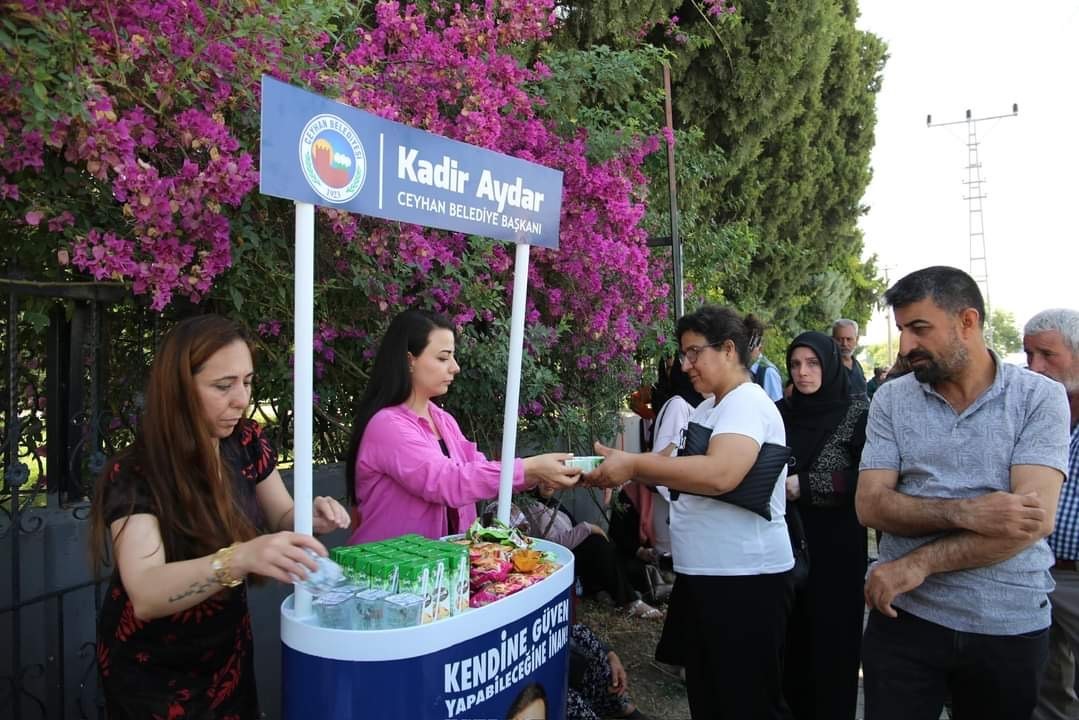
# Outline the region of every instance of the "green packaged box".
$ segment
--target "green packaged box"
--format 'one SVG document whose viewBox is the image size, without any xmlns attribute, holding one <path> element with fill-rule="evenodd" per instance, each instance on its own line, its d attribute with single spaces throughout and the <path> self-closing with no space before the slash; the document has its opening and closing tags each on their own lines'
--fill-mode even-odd
<svg viewBox="0 0 1079 720">
<path fill-rule="evenodd" d="M 467 546 L 445 541 L 428 540 L 424 549 L 426 556 L 439 558 L 444 564 L 445 591 L 443 596 L 445 604 L 441 616 L 454 616 L 468 610 L 470 594 L 469 583 L 469 563 Z"/>
<path fill-rule="evenodd" d="M 407 594 L 419 596 L 423 601 L 419 622 L 423 624 L 460 614 L 469 608 L 469 563 L 467 546 L 431 539 L 415 534 L 408 534 L 396 538 L 333 549 L 332 556 L 344 569 L 346 576 L 358 591 L 378 591 L 389 594 Z M 358 624 L 368 625 L 357 608 Z"/>
<path fill-rule="evenodd" d="M 437 555 L 428 559 L 436 567 L 437 575 L 434 587 L 435 601 L 435 619 L 444 619 L 453 615 L 453 602 L 452 593 L 453 589 L 452 576 L 449 571 L 449 565 L 445 556 Z"/>
<path fill-rule="evenodd" d="M 385 560 L 387 556 L 378 549 L 365 546 L 356 546 L 355 551 L 346 556 L 346 573 L 352 582 L 362 589 L 367 589 L 371 587 L 370 568 L 372 560 Z"/>
<path fill-rule="evenodd" d="M 457 615 L 469 610 L 470 592 L 470 568 L 468 551 L 465 546 L 452 546 L 444 551 L 448 560 L 449 575 L 452 579 L 452 586 L 451 594 L 453 598 L 453 606 L 451 614 Z"/>
<path fill-rule="evenodd" d="M 435 618 L 435 605 L 436 581 L 434 569 L 429 559 L 410 556 L 401 556 L 398 562 L 398 592 L 417 595 L 424 599 L 421 623 L 425 624 L 432 622 Z"/>
<path fill-rule="evenodd" d="M 381 541 L 380 545 L 384 548 L 398 550 L 406 550 L 414 546 L 415 544 L 413 540 L 406 537 L 402 537 L 398 538 L 392 538 L 387 540 Z"/>
<path fill-rule="evenodd" d="M 357 580 L 357 574 L 356 567 L 360 554 L 353 552 L 335 552 L 339 549 L 337 548 L 331 550 L 331 558 L 335 560 L 343 569 L 345 577 L 349 582 L 361 587 Z"/>
<path fill-rule="evenodd" d="M 433 593 L 432 615 L 433 619 L 442 619 L 454 615 L 453 608 L 453 578 L 449 570 L 449 564 L 445 554 L 434 549 L 417 550 L 432 568 L 434 582 L 432 587 Z"/>
<path fill-rule="evenodd" d="M 359 584 L 365 584 L 367 588 L 386 590 L 392 593 L 397 593 L 398 574 L 399 570 L 397 560 L 378 554 L 370 553 L 359 562 Z"/>
<path fill-rule="evenodd" d="M 365 574 L 361 572 L 361 565 L 365 558 L 382 555 L 380 549 L 369 544 L 360 544 L 362 545 L 344 546 L 334 548 L 330 551 L 331 557 L 343 567 L 347 578 L 361 589 L 366 589 L 369 585 Z"/>
<path fill-rule="evenodd" d="M 331 559 L 344 567 L 347 565 L 349 560 L 360 555 L 364 551 L 362 546 L 340 546 L 331 549 L 329 554 Z"/>
</svg>

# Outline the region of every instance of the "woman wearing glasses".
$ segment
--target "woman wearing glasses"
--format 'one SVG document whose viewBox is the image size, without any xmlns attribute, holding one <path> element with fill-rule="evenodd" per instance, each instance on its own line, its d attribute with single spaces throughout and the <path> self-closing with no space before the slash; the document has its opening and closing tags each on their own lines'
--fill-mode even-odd
<svg viewBox="0 0 1079 720">
<path fill-rule="evenodd" d="M 375 541 L 412 532 L 432 538 L 465 531 L 476 517 L 475 503 L 498 495 L 500 463 L 488 460 L 463 434 L 453 416 L 432 401 L 447 393 L 460 368 L 455 357 L 455 328 L 443 317 L 423 311 L 406 309 L 392 320 L 380 343 L 366 390 L 361 400 L 353 428 L 346 471 L 349 499 L 363 517 L 351 538 L 352 543 Z M 514 461 L 513 487 L 516 492 L 543 484 L 562 487 L 573 486 L 580 471 L 562 464 L 569 454 L 551 453 Z"/>
<path fill-rule="evenodd" d="M 607 457 L 598 469 L 585 478 L 587 483 L 611 488 L 632 479 L 681 492 L 671 503 L 671 537 L 676 579 L 656 659 L 685 667 L 690 713 L 694 719 L 790 718 L 783 696 L 781 672 L 784 641 L 793 592 L 788 576 L 794 560 L 785 521 L 785 468 L 778 473 L 766 507 L 772 519 L 715 499 L 739 486 L 755 462 L 764 443 L 785 444 L 784 423 L 772 400 L 747 372 L 749 348 L 764 328 L 753 316 L 744 317 L 727 308 L 706 305 L 677 323 L 681 363 L 698 393 L 713 394 L 691 413 L 689 430 L 699 424 L 710 437 L 705 454 L 675 457 L 674 444 L 659 453 L 637 454 L 621 452 L 596 444 L 597 452 Z"/>
</svg>

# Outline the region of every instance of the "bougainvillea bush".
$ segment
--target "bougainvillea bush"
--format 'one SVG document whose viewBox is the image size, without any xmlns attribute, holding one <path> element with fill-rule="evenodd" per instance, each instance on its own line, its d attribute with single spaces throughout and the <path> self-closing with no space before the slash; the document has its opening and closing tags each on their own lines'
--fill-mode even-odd
<svg viewBox="0 0 1079 720">
<path fill-rule="evenodd" d="M 3 273 L 32 280 L 93 280 L 125 282 L 135 303 L 171 318 L 212 308 L 244 321 L 259 338 L 257 395 L 278 421 L 279 445 L 288 446 L 292 385 L 292 204 L 258 194 L 259 80 L 264 73 L 313 90 L 374 114 L 564 171 L 560 250 L 532 249 L 521 418 L 525 444 L 538 450 L 561 446 L 584 452 L 587 438 L 610 432 L 623 399 L 640 377 L 634 358 L 642 338 L 665 314 L 667 288 L 652 269 L 642 222 L 647 181 L 641 167 L 661 142 L 652 132 L 625 132 L 620 147 L 598 159 L 589 153 L 588 131 L 554 122 L 539 87 L 558 83 L 540 58 L 555 19 L 552 0 L 489 0 L 485 3 L 299 2 L 144 0 L 26 0 L 8 4 L 0 25 L 0 215 L 4 228 Z M 324 460 L 340 457 L 355 396 L 362 391 L 379 333 L 395 312 L 408 306 L 447 313 L 460 327 L 459 352 L 464 371 L 446 401 L 486 450 L 497 450 L 500 435 L 514 248 L 494 241 L 321 209 L 316 217 L 316 451 Z"/>
</svg>

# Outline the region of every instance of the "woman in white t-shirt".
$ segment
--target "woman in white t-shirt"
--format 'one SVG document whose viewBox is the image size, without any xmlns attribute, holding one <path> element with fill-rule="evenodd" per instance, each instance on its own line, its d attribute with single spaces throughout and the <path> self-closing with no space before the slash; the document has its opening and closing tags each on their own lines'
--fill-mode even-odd
<svg viewBox="0 0 1079 720">
<path fill-rule="evenodd" d="M 705 306 L 678 321 L 679 359 L 698 392 L 715 395 L 695 408 L 689 420 L 711 430 L 706 454 L 676 457 L 676 444 L 649 454 L 624 453 L 596 444 L 597 452 L 607 457 L 597 470 L 584 478 L 586 483 L 611 488 L 632 479 L 671 489 L 671 538 L 676 579 L 656 659 L 684 666 L 691 714 L 694 719 L 791 718 L 782 691 L 783 646 L 793 595 L 788 575 L 794 561 L 785 521 L 785 468 L 777 475 L 769 503 L 771 519 L 715 498 L 736 488 L 754 464 L 763 443 L 785 444 L 784 422 L 772 401 L 747 372 L 749 346 L 764 330 L 758 319 L 716 306 Z"/>
</svg>

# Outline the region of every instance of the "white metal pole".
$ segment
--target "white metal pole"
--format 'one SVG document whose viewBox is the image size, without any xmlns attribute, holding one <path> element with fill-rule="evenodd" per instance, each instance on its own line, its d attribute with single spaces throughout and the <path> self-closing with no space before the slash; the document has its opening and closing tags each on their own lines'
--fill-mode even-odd
<svg viewBox="0 0 1079 720">
<path fill-rule="evenodd" d="M 294 474 L 294 529 L 296 533 L 312 534 L 312 485 L 313 333 L 314 235 L 314 204 L 296 201 L 295 234 L 294 330 Z M 294 605 L 297 618 L 311 616 L 311 594 L 297 583 L 294 587 Z"/>
<path fill-rule="evenodd" d="M 521 243 L 516 246 L 514 277 L 506 389 L 498 503 L 498 520 L 509 524 L 514 462 L 516 452 L 516 442 L 522 359 L 530 248 L 528 244 Z"/>
</svg>

